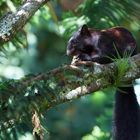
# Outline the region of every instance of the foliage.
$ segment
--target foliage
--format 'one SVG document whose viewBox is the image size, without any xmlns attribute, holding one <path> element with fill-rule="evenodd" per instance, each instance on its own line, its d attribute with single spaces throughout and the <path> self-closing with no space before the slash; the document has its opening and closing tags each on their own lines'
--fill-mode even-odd
<svg viewBox="0 0 140 140">
<path fill-rule="evenodd" d="M 114 1 L 110 0 L 83 0 L 79 6 L 74 10 L 71 10 L 64 8 L 64 1 L 67 5 L 68 0 L 63 1 L 61 0 L 57 1 L 55 0 L 46 5 L 39 10 L 26 25 L 24 29 L 10 42 L 1 47 L 0 60 L 0 74 L 1 78 L 0 89 L 0 94 L 4 94 L 7 102 L 5 102 L 5 99 L 1 99 L 0 104 L 0 114 L 7 105 L 11 107 L 8 115 L 15 115 L 14 110 L 18 109 L 26 113 L 21 122 L 15 123 L 14 127 L 10 127 L 10 128 L 0 132 L 0 139 L 13 139 L 17 140 L 22 138 L 27 139 L 25 136 L 31 137 L 32 130 L 33 128 L 31 122 L 31 113 L 28 108 L 24 108 L 27 102 L 20 102 L 20 98 L 28 92 L 23 89 L 23 93 L 19 93 L 18 99 L 14 99 L 12 95 L 14 91 L 14 86 L 20 86 L 15 83 L 11 83 L 13 86 L 8 86 L 9 82 L 8 79 L 13 78 L 18 79 L 23 77 L 27 74 L 31 73 L 32 76 L 37 73 L 45 72 L 56 67 L 71 61 L 65 54 L 67 40 L 71 35 L 75 31 L 82 25 L 86 23 L 91 27 L 101 29 L 119 25 L 124 26 L 130 30 L 134 34 L 138 44 L 140 39 L 140 34 L 138 31 L 140 26 L 139 22 L 140 18 L 140 12 L 139 10 L 140 4 L 139 0 L 118 0 Z M 92 139 L 105 140 L 110 139 L 111 126 L 113 101 L 113 95 L 109 94 L 113 89 L 111 88 L 80 99 L 73 102 L 57 106 L 57 107 L 49 110 L 40 117 L 42 125 L 45 129 L 49 131 L 49 138 L 51 140 L 60 140 L 70 139 L 79 140 L 79 139 L 86 140 Z M 0 16 L 4 15 L 7 11 L 12 10 L 12 11 L 21 4 L 24 0 L 0 0 Z M 116 79 L 116 85 L 120 84 L 120 78 L 126 69 L 127 65 L 127 60 L 120 63 L 116 61 L 119 66 L 118 82 Z M 33 97 L 36 86 L 41 89 L 43 84 L 40 80 L 40 85 L 29 85 L 28 90 L 32 98 Z M 7 118 L 1 115 L 1 119 L 0 123 L 3 124 L 2 120 Z M 36 106 L 38 111 L 39 107 Z M 46 132 L 47 137 L 48 137 L 48 133 Z"/>
</svg>

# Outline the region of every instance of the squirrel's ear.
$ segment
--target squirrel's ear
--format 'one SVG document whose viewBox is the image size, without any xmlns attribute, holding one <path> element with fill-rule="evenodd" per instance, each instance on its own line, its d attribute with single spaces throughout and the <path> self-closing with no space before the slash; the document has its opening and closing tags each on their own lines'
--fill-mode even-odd
<svg viewBox="0 0 140 140">
<path fill-rule="evenodd" d="M 80 29 L 80 34 L 83 35 L 90 35 L 90 32 L 87 25 L 85 23 Z"/>
</svg>

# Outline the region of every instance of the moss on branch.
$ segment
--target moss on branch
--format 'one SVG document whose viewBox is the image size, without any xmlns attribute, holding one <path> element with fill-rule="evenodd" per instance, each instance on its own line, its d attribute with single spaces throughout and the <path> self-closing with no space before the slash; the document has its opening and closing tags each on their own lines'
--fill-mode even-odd
<svg viewBox="0 0 140 140">
<path fill-rule="evenodd" d="M 115 62 L 110 64 L 102 65 L 96 63 L 88 62 L 81 62 L 80 64 L 74 65 L 65 65 L 45 73 L 40 74 L 36 75 L 28 75 L 23 78 L 19 80 L 7 80 L 0 84 L 0 102 L 1 100 L 0 113 L 3 114 L 0 118 L 1 122 L 10 122 L 13 120 L 20 121 L 22 117 L 29 115 L 27 114 L 32 114 L 32 110 L 37 110 L 42 113 L 48 109 L 54 107 L 59 104 L 73 100 L 85 95 L 86 95 L 113 85 L 115 81 L 115 75 L 118 75 L 116 70 L 119 65 L 117 66 Z M 124 83 L 128 83 L 140 77 L 140 58 L 139 54 L 129 59 L 129 63 L 130 65 L 128 69 L 121 78 L 120 81 L 122 80 Z"/>
</svg>

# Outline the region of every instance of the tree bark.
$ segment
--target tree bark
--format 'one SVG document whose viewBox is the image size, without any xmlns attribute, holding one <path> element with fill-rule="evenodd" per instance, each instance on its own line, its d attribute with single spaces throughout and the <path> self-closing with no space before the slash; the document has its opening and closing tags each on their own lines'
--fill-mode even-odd
<svg viewBox="0 0 140 140">
<path fill-rule="evenodd" d="M 50 0 L 26 0 L 26 2 L 20 7 L 18 9 L 15 13 L 11 12 L 9 12 L 2 17 L 0 19 L 0 44 L 2 44 L 8 41 L 14 37 L 17 32 L 21 30 L 23 27 L 28 21 L 35 13 L 36 11 L 46 3 Z"/>
<path fill-rule="evenodd" d="M 116 62 L 104 65 L 101 65 L 97 63 L 89 62 L 81 62 L 74 65 L 65 65 L 45 73 L 36 75 L 28 75 L 23 78 L 19 80 L 9 80 L 1 83 L 0 90 L 0 100 L 4 103 L 8 102 L 6 107 L 3 107 L 2 115 L 0 120 L 7 121 L 14 123 L 10 120 L 19 120 L 24 115 L 24 110 L 28 110 L 26 111 L 31 114 L 33 109 L 36 109 L 43 113 L 48 109 L 54 107 L 59 104 L 70 101 L 94 92 L 114 85 L 118 72 L 119 63 L 121 63 L 124 63 L 125 60 L 121 59 L 118 64 Z M 129 66 L 124 73 L 120 78 L 120 83 L 128 84 L 132 81 L 140 77 L 140 53 L 128 59 Z M 10 105 L 12 101 L 12 106 Z M 10 104 L 9 102 L 10 99 Z"/>
</svg>

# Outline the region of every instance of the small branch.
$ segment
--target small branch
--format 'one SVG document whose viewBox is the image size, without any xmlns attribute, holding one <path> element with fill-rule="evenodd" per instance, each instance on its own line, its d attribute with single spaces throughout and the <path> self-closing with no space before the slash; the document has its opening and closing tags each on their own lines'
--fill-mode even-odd
<svg viewBox="0 0 140 140">
<path fill-rule="evenodd" d="M 3 43 L 8 41 L 17 34 L 17 32 L 21 30 L 23 27 L 28 21 L 35 13 L 39 8 L 49 1 L 50 0 L 26 0 L 26 2 L 18 9 L 16 13 L 8 12 L 10 13 L 8 13 L 0 19 L 0 43 L 3 44 Z"/>
<path fill-rule="evenodd" d="M 43 140 L 44 135 L 43 132 L 43 128 L 42 128 L 40 120 L 38 115 L 36 111 L 33 112 L 32 121 L 33 126 L 34 124 L 33 128 L 34 126 L 33 133 L 34 139 L 37 140 L 37 138 L 38 136 L 39 138 L 38 139 L 41 140 Z"/>
</svg>

